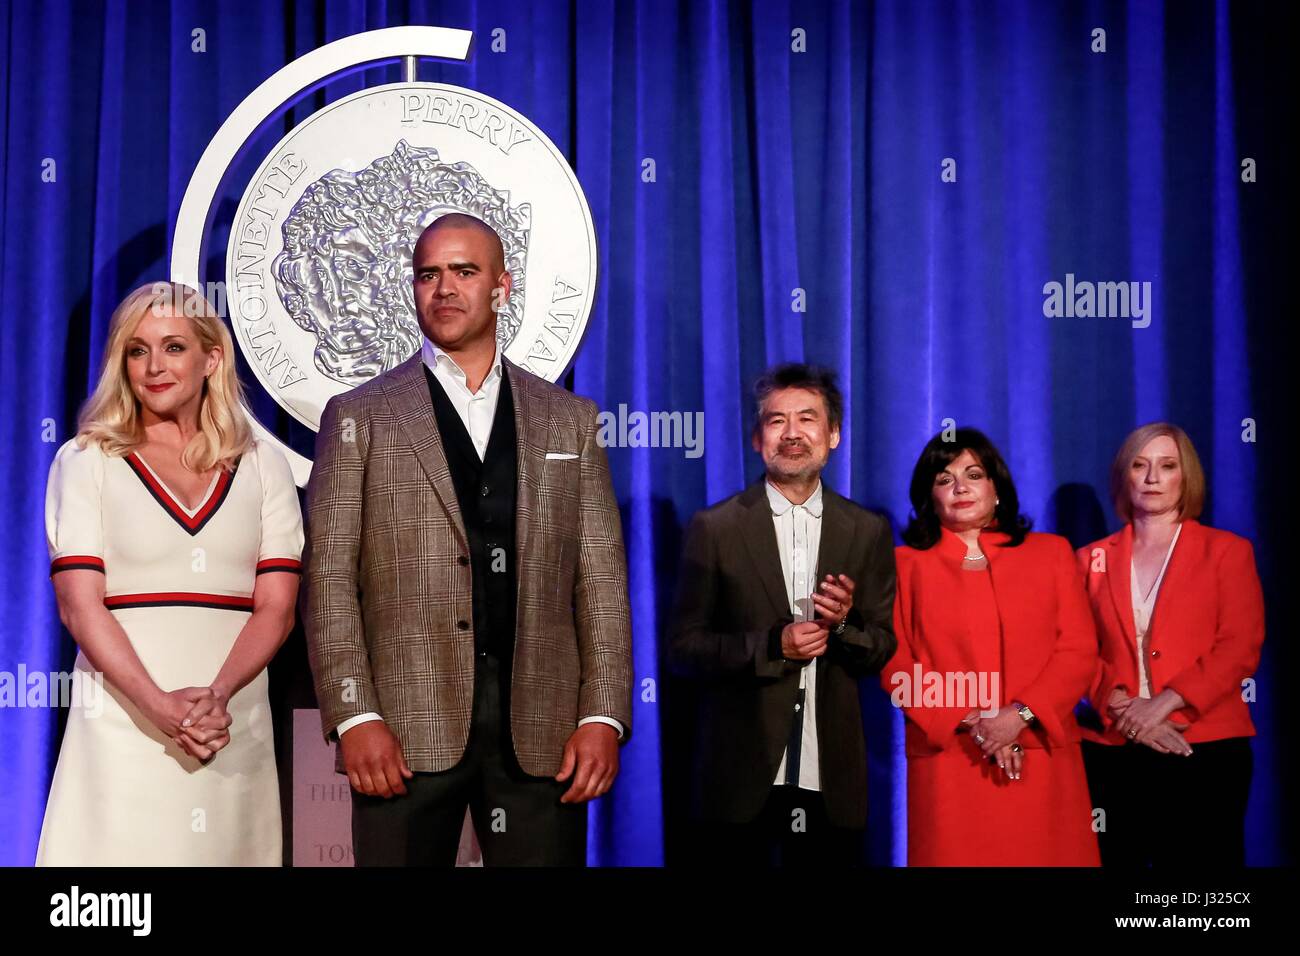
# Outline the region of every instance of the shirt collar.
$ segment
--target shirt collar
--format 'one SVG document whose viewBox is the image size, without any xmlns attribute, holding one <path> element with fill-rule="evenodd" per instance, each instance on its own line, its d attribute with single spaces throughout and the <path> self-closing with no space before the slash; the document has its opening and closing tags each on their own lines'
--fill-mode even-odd
<svg viewBox="0 0 1300 956">
<path fill-rule="evenodd" d="M 466 373 L 449 354 L 425 337 L 422 341 L 422 360 L 431 372 L 436 372 L 440 365 L 450 374 L 463 384 L 467 381 Z M 499 343 L 496 343 L 492 365 L 482 385 L 486 385 L 502 375 L 502 357 Z"/>
<path fill-rule="evenodd" d="M 796 505 L 788 499 L 774 486 L 770 482 L 765 480 L 765 486 L 770 507 L 774 516 L 781 516 Z M 798 507 L 803 507 L 815 518 L 820 518 L 823 510 L 822 484 L 820 480 L 810 497 Z"/>
</svg>

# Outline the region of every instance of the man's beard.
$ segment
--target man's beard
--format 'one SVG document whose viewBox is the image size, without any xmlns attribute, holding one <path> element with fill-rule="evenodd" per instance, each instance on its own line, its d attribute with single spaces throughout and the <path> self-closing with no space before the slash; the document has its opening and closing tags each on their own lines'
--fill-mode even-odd
<svg viewBox="0 0 1300 956">
<path fill-rule="evenodd" d="M 819 459 L 807 446 L 799 445 L 782 451 L 791 451 L 801 448 L 807 452 L 807 456 L 796 461 L 781 455 L 774 457 L 767 467 L 768 474 L 776 478 L 789 481 L 799 481 L 810 480 L 819 475 L 827 461 L 823 458 Z"/>
</svg>

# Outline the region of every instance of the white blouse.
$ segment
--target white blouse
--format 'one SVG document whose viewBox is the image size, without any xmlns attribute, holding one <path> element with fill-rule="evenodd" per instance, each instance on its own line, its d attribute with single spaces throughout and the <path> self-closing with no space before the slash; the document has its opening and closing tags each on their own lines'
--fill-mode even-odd
<svg viewBox="0 0 1300 956">
<path fill-rule="evenodd" d="M 1149 592 L 1145 597 L 1141 596 L 1136 570 L 1136 560 L 1130 560 L 1132 606 L 1137 643 L 1137 657 L 1139 680 L 1139 698 L 1151 698 L 1146 657 L 1146 636 L 1149 630 L 1152 615 L 1159 591 L 1175 546 L 1181 533 L 1180 522 L 1171 541 L 1159 573 Z"/>
</svg>

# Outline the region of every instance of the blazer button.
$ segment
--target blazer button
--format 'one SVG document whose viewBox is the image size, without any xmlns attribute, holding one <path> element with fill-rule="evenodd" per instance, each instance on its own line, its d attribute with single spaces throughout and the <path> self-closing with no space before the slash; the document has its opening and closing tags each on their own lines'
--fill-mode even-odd
<svg viewBox="0 0 1300 956">
<path fill-rule="evenodd" d="M 480 490 L 481 496 L 485 497 L 489 496 L 490 492 L 490 488 L 487 484 L 483 484 Z"/>
<path fill-rule="evenodd" d="M 468 557 L 464 555 L 459 555 L 457 559 L 458 564 L 462 566 L 467 566 L 470 562 Z"/>
<path fill-rule="evenodd" d="M 1160 650 L 1151 650 L 1151 658 L 1160 658 Z"/>
<path fill-rule="evenodd" d="M 457 625 L 458 629 L 463 630 L 468 630 L 469 626 L 468 622 L 464 620 L 458 620 Z"/>
</svg>

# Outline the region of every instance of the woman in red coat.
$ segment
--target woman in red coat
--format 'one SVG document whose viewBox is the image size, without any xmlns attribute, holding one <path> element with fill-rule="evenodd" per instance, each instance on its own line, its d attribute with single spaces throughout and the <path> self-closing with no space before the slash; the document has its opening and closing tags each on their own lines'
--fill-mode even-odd
<svg viewBox="0 0 1300 956">
<path fill-rule="evenodd" d="M 1059 536 L 1029 533 L 1011 477 L 999 453 L 980 431 L 959 428 L 951 442 L 937 436 L 927 444 L 913 473 L 910 492 L 914 515 L 903 537 L 908 546 L 897 549 L 896 653 L 882 673 L 882 684 L 904 712 L 908 774 L 909 865 L 974 866 L 1098 865 L 1099 857 L 1073 708 L 1087 690 L 1097 662 L 1097 643 L 1091 615 L 1069 544 Z"/>
<path fill-rule="evenodd" d="M 1197 523 L 1205 497 L 1205 479 L 1195 450 L 1182 428 L 1157 422 L 1135 430 L 1124 442 L 1111 468 L 1111 492 L 1116 511 L 1126 523 L 1121 531 L 1078 551 L 1101 641 L 1101 662 L 1090 698 L 1103 719 L 1104 735 L 1088 733 L 1083 747 L 1094 804 L 1106 812 L 1101 844 L 1105 865 L 1193 864 L 1219 867 L 1244 865 L 1244 820 L 1252 770 L 1249 738 L 1255 734 L 1244 684 L 1258 665 L 1264 634 L 1263 598 L 1249 541 Z"/>
</svg>

